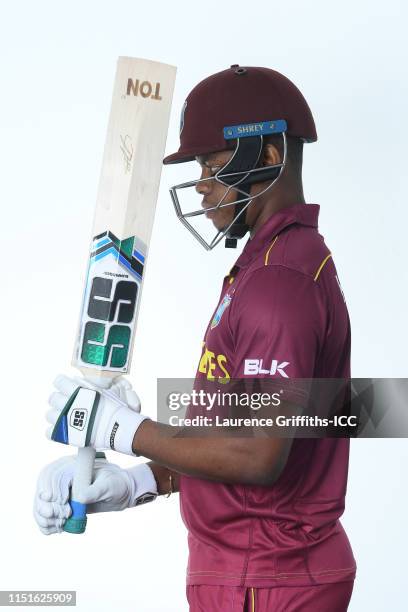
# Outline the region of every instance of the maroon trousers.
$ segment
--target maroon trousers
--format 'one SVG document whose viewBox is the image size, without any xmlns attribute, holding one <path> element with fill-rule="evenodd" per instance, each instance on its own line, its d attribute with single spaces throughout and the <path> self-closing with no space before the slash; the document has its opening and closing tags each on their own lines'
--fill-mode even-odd
<svg viewBox="0 0 408 612">
<path fill-rule="evenodd" d="M 347 612 L 348 606 L 354 585 L 353 581 L 302 587 L 256 588 L 202 585 L 187 586 L 187 597 L 191 612 Z"/>
</svg>

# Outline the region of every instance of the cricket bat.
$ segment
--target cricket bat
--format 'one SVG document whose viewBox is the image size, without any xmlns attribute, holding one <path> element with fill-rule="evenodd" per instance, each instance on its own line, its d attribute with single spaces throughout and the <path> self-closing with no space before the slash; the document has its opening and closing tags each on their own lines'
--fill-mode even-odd
<svg viewBox="0 0 408 612">
<path fill-rule="evenodd" d="M 94 218 L 91 248 L 78 329 L 72 362 L 89 382 L 107 389 L 117 377 L 129 371 L 147 256 L 158 193 L 176 72 L 173 66 L 148 60 L 120 57 L 118 60 Z M 86 506 L 76 501 L 81 490 L 91 484 L 96 451 L 88 447 L 79 449 L 71 495 L 72 514 L 65 524 L 64 530 L 71 533 L 84 533 L 86 526 Z"/>
</svg>

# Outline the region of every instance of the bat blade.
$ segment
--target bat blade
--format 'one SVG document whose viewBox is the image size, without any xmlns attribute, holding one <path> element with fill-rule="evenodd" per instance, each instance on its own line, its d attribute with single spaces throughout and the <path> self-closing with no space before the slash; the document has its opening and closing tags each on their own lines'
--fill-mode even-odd
<svg viewBox="0 0 408 612">
<path fill-rule="evenodd" d="M 140 299 L 143 277 L 157 199 L 175 77 L 175 67 L 150 61 L 119 57 L 94 217 L 93 236 L 88 273 L 73 362 L 87 378 L 112 378 L 129 370 L 135 327 Z"/>
<path fill-rule="evenodd" d="M 102 387 L 109 387 L 115 378 L 129 371 L 146 262 L 157 200 L 176 72 L 176 67 L 148 60 L 120 57 L 118 61 L 96 204 L 88 269 L 72 363 L 79 369 L 87 380 Z M 76 501 L 82 488 L 90 484 L 95 453 L 93 449 L 85 448 L 79 450 L 72 492 L 72 515 L 63 528 L 70 533 L 83 533 L 86 523 L 86 508 Z"/>
</svg>

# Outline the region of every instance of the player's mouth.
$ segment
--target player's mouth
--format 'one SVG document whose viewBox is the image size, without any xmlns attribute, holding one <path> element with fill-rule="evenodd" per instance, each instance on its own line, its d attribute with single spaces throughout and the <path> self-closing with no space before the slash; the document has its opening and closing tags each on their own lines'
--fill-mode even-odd
<svg viewBox="0 0 408 612">
<path fill-rule="evenodd" d="M 204 201 L 202 201 L 201 206 L 206 210 L 205 215 L 207 218 L 212 219 L 214 218 L 218 211 L 215 207 L 215 205 Z M 214 209 L 212 210 L 207 210 L 209 209 Z"/>
</svg>

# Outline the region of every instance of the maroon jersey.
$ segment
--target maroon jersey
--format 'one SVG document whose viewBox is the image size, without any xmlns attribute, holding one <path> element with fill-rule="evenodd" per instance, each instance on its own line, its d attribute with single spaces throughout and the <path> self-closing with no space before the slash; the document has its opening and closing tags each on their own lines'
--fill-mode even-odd
<svg viewBox="0 0 408 612">
<path fill-rule="evenodd" d="M 213 584 L 260 587 L 320 584 L 354 579 L 356 566 L 351 547 L 339 519 L 344 510 L 349 456 L 349 440 L 344 438 L 295 439 L 283 472 L 273 486 L 228 485 L 190 477 L 180 478 L 180 498 L 182 515 L 189 532 L 188 584 Z M 350 327 L 347 309 L 331 255 L 317 229 L 319 206 L 300 204 L 275 213 L 246 245 L 231 272 L 224 280 L 220 300 L 207 328 L 197 375 L 198 379 L 226 381 L 230 379 L 269 377 L 274 379 L 307 378 L 346 378 L 350 376 Z"/>
</svg>

